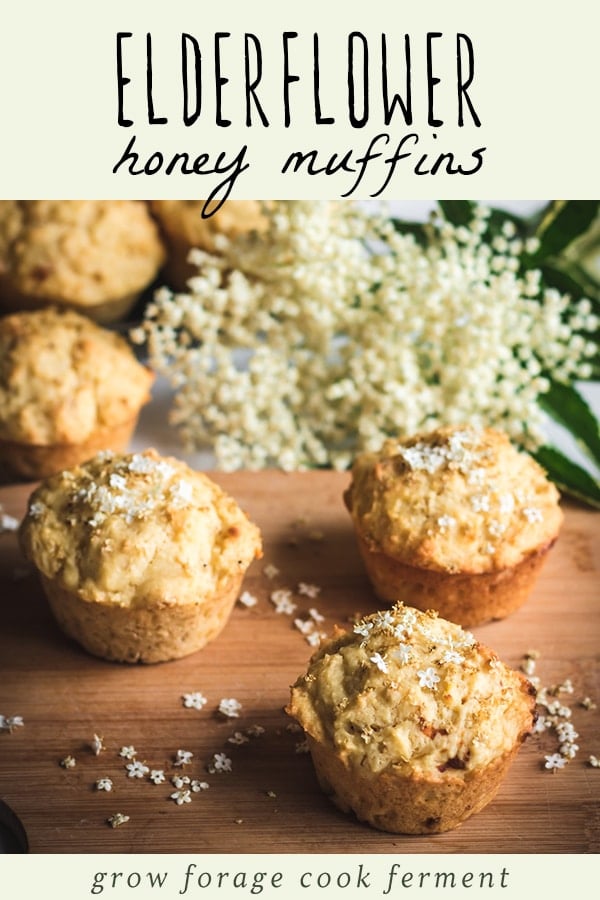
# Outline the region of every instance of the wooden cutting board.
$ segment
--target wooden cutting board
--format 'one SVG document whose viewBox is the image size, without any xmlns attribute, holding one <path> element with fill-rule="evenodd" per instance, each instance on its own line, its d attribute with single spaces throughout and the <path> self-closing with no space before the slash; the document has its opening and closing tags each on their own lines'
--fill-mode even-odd
<svg viewBox="0 0 600 900">
<path fill-rule="evenodd" d="M 567 503 L 564 529 L 528 602 L 509 619 L 472 629 L 510 665 L 519 666 L 526 651 L 538 650 L 537 674 L 545 686 L 572 679 L 575 692 L 562 698 L 571 708 L 580 751 L 563 771 L 544 770 L 544 756 L 557 751 L 556 737 L 547 732 L 527 740 L 494 802 L 455 831 L 430 838 L 381 834 L 338 811 L 317 787 L 309 756 L 296 751 L 302 736 L 289 729 L 290 721 L 283 711 L 291 683 L 304 671 L 312 649 L 292 620 L 314 607 L 325 617 L 322 627 L 328 632 L 356 613 L 366 614 L 377 609 L 356 550 L 350 522 L 341 499 L 348 475 L 328 472 L 295 473 L 265 472 L 213 475 L 262 528 L 266 555 L 248 571 L 245 587 L 259 599 L 252 609 L 237 605 L 223 634 L 204 650 L 183 660 L 152 666 L 111 664 L 91 657 L 61 634 L 51 618 L 35 575 L 22 562 L 14 533 L 0 535 L 0 715 L 24 717 L 24 727 L 0 734 L 0 797 L 22 821 L 32 852 L 190 853 L 332 852 L 397 853 L 583 853 L 600 851 L 600 771 L 587 763 L 590 754 L 600 755 L 600 676 L 599 533 L 600 514 Z M 129 777 L 119 750 L 133 744 L 139 760 L 166 773 L 166 784 Z M 178 806 L 169 796 L 176 790 L 168 779 L 178 773 L 210 783 L 209 789 L 192 794 L 192 802 Z M 21 518 L 31 486 L 1 488 L 0 501 L 6 513 Z M 277 588 L 292 590 L 297 609 L 293 616 L 277 613 L 268 596 Z M 215 714 L 221 698 L 236 698 L 242 705 L 238 719 L 222 719 Z M 205 767 L 215 753 L 224 753 L 233 761 L 229 774 L 209 774 Z M 199 690 L 208 700 L 203 710 L 184 707 L 181 696 Z M 238 745 L 227 740 L 237 731 L 244 733 L 258 724 L 265 732 Z M 172 764 L 179 749 L 193 752 L 192 764 L 182 769 Z M 313 599 L 296 591 L 301 582 L 320 586 L 320 594 Z M 114 781 L 111 793 L 95 790 L 96 780 L 106 775 Z M 105 821 L 118 811 L 131 818 L 114 830 Z M 90 747 L 95 733 L 103 737 L 105 749 L 97 756 Z M 74 769 L 64 769 L 59 762 L 70 754 L 77 760 Z M 588 695 L 599 707 L 587 710 L 579 704 Z M 269 563 L 280 571 L 273 578 L 264 573 Z"/>
</svg>

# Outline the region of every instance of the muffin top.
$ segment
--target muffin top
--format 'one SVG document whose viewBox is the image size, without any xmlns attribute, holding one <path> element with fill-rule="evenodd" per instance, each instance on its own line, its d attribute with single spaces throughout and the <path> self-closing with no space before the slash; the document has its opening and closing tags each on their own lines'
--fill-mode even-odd
<svg viewBox="0 0 600 900">
<path fill-rule="evenodd" d="M 465 773 L 481 768 L 510 750 L 530 732 L 534 721 L 535 691 L 526 677 L 502 663 L 493 652 L 478 643 L 470 633 L 430 612 L 424 613 L 398 603 L 391 609 L 365 617 L 351 630 L 327 640 L 312 657 L 307 673 L 294 683 L 288 712 L 295 717 L 312 738 L 331 747 L 349 766 L 365 766 L 375 774 L 393 766 L 400 774 L 429 775 L 450 769 Z"/>
<path fill-rule="evenodd" d="M 83 600 L 129 607 L 155 607 L 200 602 L 228 588 L 232 579 L 245 571 L 253 558 L 261 556 L 260 530 L 248 520 L 235 501 L 208 477 L 171 457 L 162 458 L 151 448 L 142 453 L 116 455 L 105 451 L 82 465 L 49 477 L 33 492 L 19 533 L 22 551 L 43 575 L 76 594 Z"/>
<path fill-rule="evenodd" d="M 153 280 L 164 260 L 164 248 L 156 225 L 144 202 L 129 200 L 0 200 L 0 287 L 9 300 L 11 291 L 47 303 L 63 304 L 84 309 L 139 292 Z"/>
<path fill-rule="evenodd" d="M 216 249 L 215 235 L 224 234 L 231 237 L 248 231 L 265 229 L 267 220 L 262 212 L 261 203 L 255 200 L 229 200 L 213 215 L 203 219 L 201 215 L 205 200 L 153 200 L 150 206 L 168 237 L 179 240 L 186 244 L 212 252 Z"/>
<path fill-rule="evenodd" d="M 556 539 L 563 517 L 559 505 L 559 494 L 542 469 L 530 455 L 515 448 L 504 433 L 490 428 L 448 426 L 404 440 L 388 439 L 379 452 L 366 452 L 356 458 L 352 471 L 352 482 L 344 497 L 358 533 L 371 551 L 383 553 L 405 564 L 441 572 L 482 573 L 514 566 L 534 551 L 543 549 Z"/>
<path fill-rule="evenodd" d="M 142 405 L 149 400 L 154 375 L 137 361 L 128 343 L 119 335 L 98 326 L 86 317 L 70 311 L 50 309 L 19 313 L 0 318 L 0 438 L 21 443 L 44 445 L 82 443 L 98 429 L 114 427 L 125 423 L 139 412 Z"/>
</svg>

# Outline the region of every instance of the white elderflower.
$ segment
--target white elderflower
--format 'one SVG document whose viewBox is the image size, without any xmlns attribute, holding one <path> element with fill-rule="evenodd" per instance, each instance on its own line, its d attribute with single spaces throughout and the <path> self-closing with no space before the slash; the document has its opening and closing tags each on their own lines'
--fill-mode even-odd
<svg viewBox="0 0 600 900">
<path fill-rule="evenodd" d="M 559 382 L 588 377 L 595 344 L 590 338 L 599 323 L 586 304 L 544 286 L 539 271 L 520 272 L 521 238 L 507 234 L 514 227 L 510 221 L 492 245 L 483 240 L 491 210 L 475 205 L 471 224 L 457 227 L 435 215 L 426 227 L 429 242 L 423 247 L 412 234 L 402 234 L 386 216 L 353 202 L 274 201 L 264 210 L 268 225 L 263 233 L 221 239 L 218 256 L 197 250 L 189 256 L 200 273 L 189 281 L 187 294 L 161 288 L 146 308 L 144 323 L 135 329 L 135 341 L 145 339 L 152 368 L 164 374 L 176 390 L 171 419 L 190 450 L 211 443 L 221 470 L 279 467 L 285 470 L 319 466 L 346 468 L 357 451 L 377 448 L 391 434 L 407 435 L 458 421 L 502 426 L 516 442 L 533 449 L 544 441 L 544 417 L 539 399 L 551 386 L 542 373 L 550 371 Z"/>
<path fill-rule="evenodd" d="M 437 684 L 440 680 L 433 667 L 428 667 L 427 669 L 418 671 L 417 673 L 419 680 L 419 686 L 431 689 L 435 689 Z"/>
<path fill-rule="evenodd" d="M 207 704 L 207 698 L 200 692 L 196 691 L 196 692 L 187 693 L 182 695 L 182 702 L 184 707 L 200 710 Z"/>
<path fill-rule="evenodd" d="M 235 698 L 222 698 L 219 703 L 218 712 L 222 715 L 228 718 L 238 718 L 242 708 L 242 704 Z"/>
</svg>

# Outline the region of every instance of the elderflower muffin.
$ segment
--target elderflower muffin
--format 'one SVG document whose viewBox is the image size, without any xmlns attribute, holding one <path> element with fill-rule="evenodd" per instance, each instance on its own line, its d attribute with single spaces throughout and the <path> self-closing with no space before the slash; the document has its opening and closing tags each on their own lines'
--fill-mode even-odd
<svg viewBox="0 0 600 900">
<path fill-rule="evenodd" d="M 535 715 L 535 689 L 522 673 L 509 668 L 469 633 L 431 612 L 424 613 L 401 604 L 364 618 L 353 629 L 328 639 L 313 656 L 306 673 L 293 684 L 288 711 L 304 728 L 319 784 L 339 808 L 376 828 L 394 833 L 427 834 L 452 830 L 493 800 L 524 738 L 532 731 Z"/>
<path fill-rule="evenodd" d="M 205 200 L 155 200 L 150 202 L 150 207 L 162 231 L 167 248 L 167 260 L 163 271 L 170 287 L 177 291 L 186 291 L 189 278 L 197 274 L 197 268 L 189 259 L 190 250 L 196 248 L 212 253 L 219 253 L 218 243 L 220 235 L 232 238 L 240 234 L 253 231 L 263 231 L 267 225 L 267 220 L 262 211 L 261 202 L 254 200 L 227 200 L 216 213 L 206 218 L 202 217 Z"/>
<path fill-rule="evenodd" d="M 251 560 L 261 555 L 260 531 L 240 509 L 237 503 L 206 475 L 191 469 L 184 463 L 151 450 L 125 455 L 102 453 L 78 467 L 50 476 L 32 493 L 19 533 L 22 550 L 38 571 L 53 614 L 62 630 L 94 655 L 113 661 L 155 663 L 179 658 L 195 652 L 217 637 L 226 624 Z"/>
<path fill-rule="evenodd" d="M 40 308 L 49 305 L 72 308 L 103 324 L 120 320 L 128 313 L 140 295 L 155 279 L 165 258 L 165 252 L 158 228 L 144 202 L 131 200 L 0 200 L 0 310 L 11 311 Z"/>
<path fill-rule="evenodd" d="M 149 399 L 154 376 L 150 370 L 138 362 L 131 348 L 123 337 L 96 324 L 86 317 L 70 311 L 49 308 L 43 310 L 17 313 L 0 318 L 0 470 L 5 478 L 38 479 L 85 460 L 101 449 L 125 450 L 136 425 L 141 408 Z"/>
<path fill-rule="evenodd" d="M 544 471 L 528 453 L 518 451 L 503 433 L 490 428 L 448 426 L 404 440 L 387 439 L 380 451 L 360 454 L 353 464 L 351 485 L 343 495 L 354 524 L 359 548 L 377 597 L 388 602 L 402 601 L 423 610 L 430 608 L 465 627 L 505 617 L 521 606 L 530 593 L 548 553 L 557 538 L 563 518 L 557 488 L 548 480 Z"/>
</svg>

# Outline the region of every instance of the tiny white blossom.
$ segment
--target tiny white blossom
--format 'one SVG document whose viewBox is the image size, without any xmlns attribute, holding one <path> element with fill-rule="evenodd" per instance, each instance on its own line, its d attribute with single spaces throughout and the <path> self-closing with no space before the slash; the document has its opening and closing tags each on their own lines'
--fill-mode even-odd
<svg viewBox="0 0 600 900">
<path fill-rule="evenodd" d="M 403 643 L 401 643 L 391 654 L 393 658 L 403 665 L 409 662 L 412 653 L 410 645 Z"/>
<path fill-rule="evenodd" d="M 311 618 L 316 624 L 320 624 L 325 621 L 325 617 L 314 608 L 309 608 L 308 613 Z"/>
<path fill-rule="evenodd" d="M 562 756 L 558 752 L 553 754 L 545 756 L 545 768 L 548 769 L 555 770 L 563 768 L 567 764 L 567 760 Z"/>
<path fill-rule="evenodd" d="M 190 790 L 196 793 L 204 791 L 209 789 L 209 783 L 205 781 L 201 781 L 197 779 L 193 779 L 190 783 Z"/>
<path fill-rule="evenodd" d="M 218 712 L 222 715 L 229 718 L 238 718 L 242 708 L 242 704 L 235 698 L 222 698 L 219 703 Z"/>
<path fill-rule="evenodd" d="M 128 763 L 125 767 L 128 772 L 128 777 L 135 778 L 141 778 L 149 772 L 149 767 L 140 761 L 136 760 L 135 761 Z"/>
<path fill-rule="evenodd" d="M 171 779 L 171 783 L 178 789 L 184 788 L 185 786 L 190 784 L 191 780 L 190 776 L 184 775 L 174 775 Z"/>
<path fill-rule="evenodd" d="M 241 732 L 240 731 L 236 731 L 227 739 L 229 743 L 240 746 L 245 744 L 249 742 L 249 737 Z"/>
<path fill-rule="evenodd" d="M 249 608 L 254 607 L 258 602 L 256 597 L 248 591 L 246 590 L 239 596 L 238 601 L 242 606 Z"/>
<path fill-rule="evenodd" d="M 376 652 L 370 658 L 369 656 L 369 661 L 373 663 L 377 668 L 380 672 L 387 673 L 388 671 L 388 666 L 383 658 L 380 653 Z"/>
<path fill-rule="evenodd" d="M 14 532 L 18 530 L 19 526 L 19 520 L 14 517 L 4 513 L 0 514 L 0 533 L 5 532 Z"/>
<path fill-rule="evenodd" d="M 95 786 L 97 790 L 102 791 L 110 792 L 113 788 L 113 784 L 112 780 L 108 777 L 102 777 L 96 781 Z"/>
<path fill-rule="evenodd" d="M 15 728 L 24 726 L 24 721 L 22 717 L 17 715 L 15 716 L 8 716 L 0 715 L 0 731 L 8 731 L 10 734 Z"/>
<path fill-rule="evenodd" d="M 459 664 L 463 662 L 465 657 L 456 651 L 451 649 L 444 652 L 442 659 L 442 663 L 455 663 Z"/>
<path fill-rule="evenodd" d="M 164 770 L 160 769 L 152 769 L 149 775 L 149 779 L 155 784 L 160 784 L 164 783 L 166 779 L 165 776 Z"/>
<path fill-rule="evenodd" d="M 232 760 L 224 753 L 215 753 L 212 758 L 212 759 L 207 768 L 210 774 L 218 773 L 219 774 L 232 772 Z"/>
<path fill-rule="evenodd" d="M 319 594 L 321 589 L 319 586 L 310 583 L 300 582 L 297 589 L 299 594 L 306 596 L 312 599 L 316 598 Z"/>
<path fill-rule="evenodd" d="M 136 749 L 132 746 L 123 746 L 120 750 L 119 755 L 124 758 L 129 759 L 133 759 L 136 755 Z"/>
<path fill-rule="evenodd" d="M 117 828 L 126 823 L 130 820 L 129 816 L 119 812 L 111 816 L 106 820 L 109 825 L 113 828 Z"/>
<path fill-rule="evenodd" d="M 427 669 L 418 671 L 417 673 L 419 680 L 419 686 L 434 689 L 440 680 L 433 667 L 428 667 Z"/>
<path fill-rule="evenodd" d="M 76 767 L 76 760 L 73 756 L 69 754 L 60 761 L 61 768 L 70 769 Z"/>
<path fill-rule="evenodd" d="M 197 692 L 186 693 L 182 695 L 182 700 L 184 707 L 200 710 L 206 705 L 207 699 L 201 692 L 195 691 Z"/>
<path fill-rule="evenodd" d="M 278 575 L 280 570 L 273 564 L 268 564 L 263 568 L 263 572 L 270 581 Z"/>
<path fill-rule="evenodd" d="M 185 789 L 183 790 L 178 790 L 170 795 L 170 799 L 174 800 L 177 805 L 182 805 L 188 803 L 190 803 L 192 799 L 190 789 Z"/>
<path fill-rule="evenodd" d="M 538 508 L 532 507 L 525 507 L 522 509 L 522 513 L 529 523 L 537 523 L 543 521 L 543 516 L 542 512 Z"/>
<path fill-rule="evenodd" d="M 255 724 L 246 729 L 246 734 L 250 737 L 254 738 L 263 736 L 265 733 L 265 728 L 259 724 Z"/>
<path fill-rule="evenodd" d="M 189 751 L 178 749 L 173 764 L 176 766 L 182 766 L 190 764 L 193 757 L 193 752 Z"/>
<path fill-rule="evenodd" d="M 104 748 L 103 738 L 95 733 L 91 742 L 91 747 L 95 755 L 99 755 Z"/>
<path fill-rule="evenodd" d="M 279 589 L 272 592 L 270 596 L 270 602 L 274 605 L 276 613 L 291 615 L 296 611 L 296 605 L 292 600 L 292 595 L 290 590 L 286 589 Z"/>
</svg>

